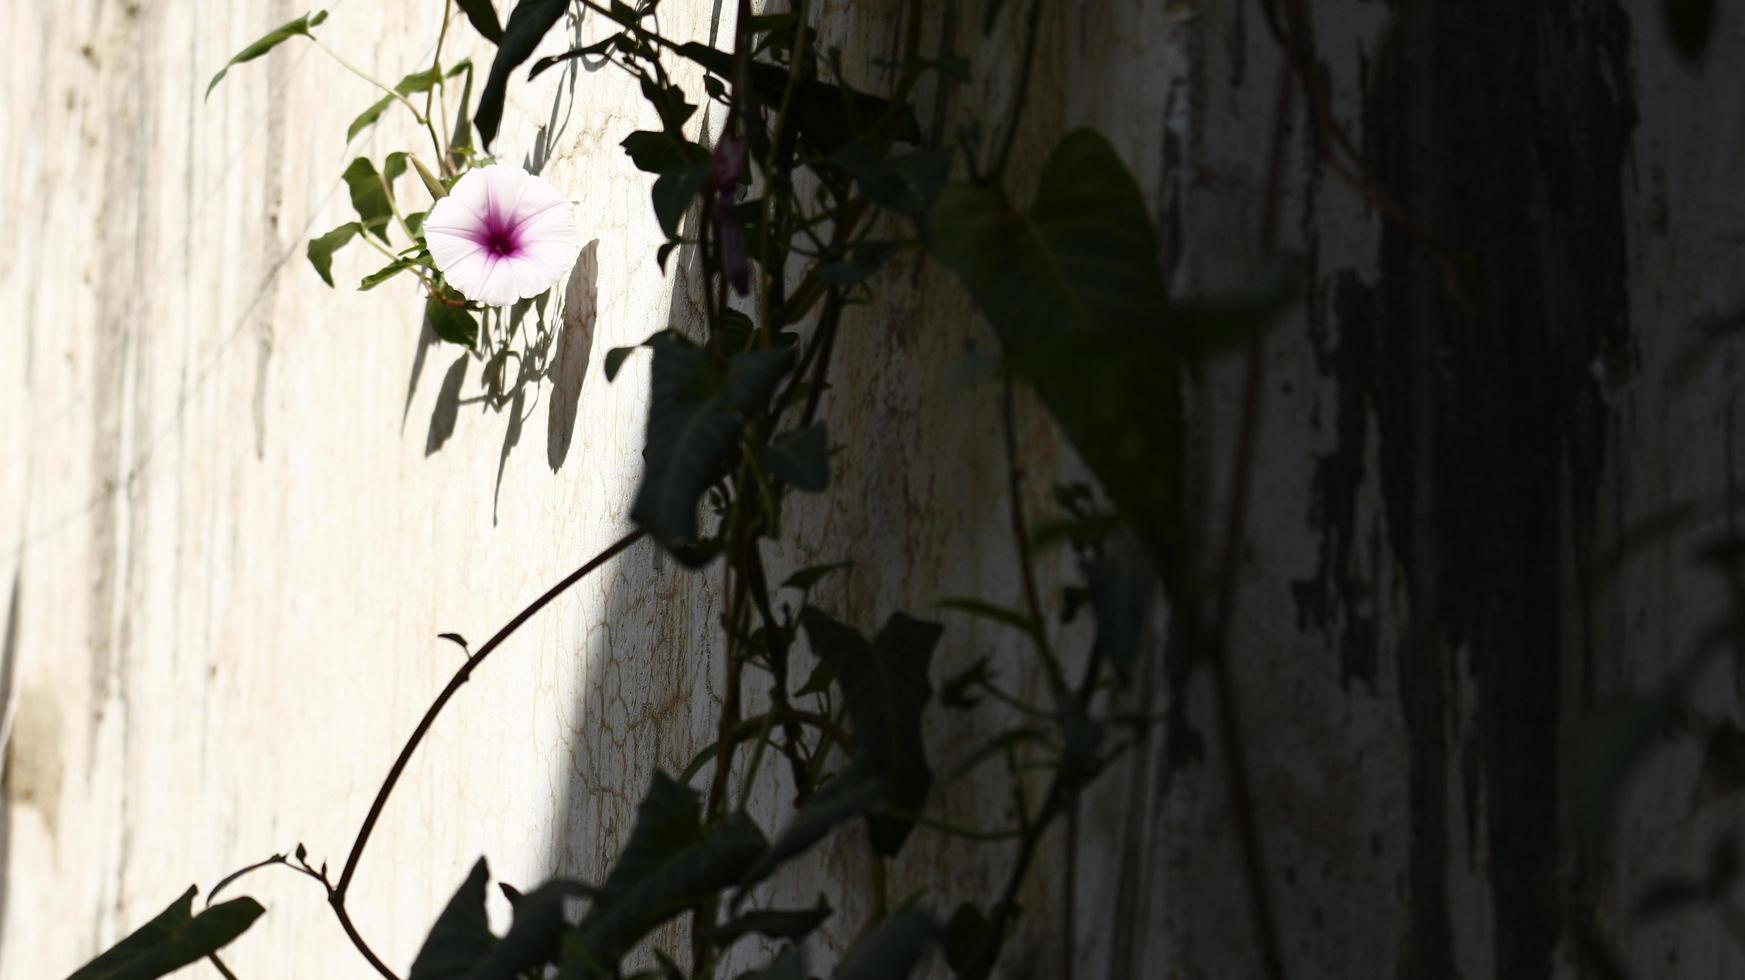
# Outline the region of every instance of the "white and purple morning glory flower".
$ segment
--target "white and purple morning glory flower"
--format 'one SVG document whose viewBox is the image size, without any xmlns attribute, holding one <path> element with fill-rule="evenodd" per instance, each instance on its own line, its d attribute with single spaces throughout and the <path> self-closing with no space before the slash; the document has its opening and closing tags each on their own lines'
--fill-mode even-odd
<svg viewBox="0 0 1745 980">
<path fill-rule="evenodd" d="M 470 300 L 486 306 L 504 306 L 542 293 L 567 276 L 577 256 L 579 235 L 572 206 L 550 183 L 515 166 L 496 164 L 468 172 L 430 210 L 422 228 L 430 253 L 449 284 Z"/>
</svg>

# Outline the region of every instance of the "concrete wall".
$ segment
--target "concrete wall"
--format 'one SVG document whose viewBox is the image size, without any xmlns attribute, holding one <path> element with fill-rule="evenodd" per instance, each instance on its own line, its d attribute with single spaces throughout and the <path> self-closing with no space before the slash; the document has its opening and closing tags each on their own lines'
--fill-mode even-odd
<svg viewBox="0 0 1745 980">
<path fill-rule="evenodd" d="M 10 298 L 0 389 L 0 586 L 9 590 L 0 673 L 5 697 L 0 976 L 58 976 L 123 934 L 182 889 L 300 842 L 336 866 L 401 740 L 459 660 L 439 631 L 481 640 L 536 594 L 622 532 L 634 486 L 647 389 L 644 361 L 604 383 L 603 351 L 697 317 L 684 270 L 661 276 L 646 183 L 616 145 L 653 116 L 617 73 L 559 72 L 514 89 L 498 154 L 535 166 L 578 201 L 588 247 L 560 303 L 529 317 L 535 366 L 521 385 L 491 385 L 480 363 L 422 337 L 411 287 L 345 288 L 375 265 L 357 248 L 341 256 L 329 291 L 303 261 L 303 240 L 346 219 L 344 125 L 375 96 L 302 43 L 240 68 L 204 103 L 205 81 L 232 51 L 301 10 L 282 2 L 67 3 L 0 7 L 0 293 Z M 1282 246 L 1312 259 L 1313 296 L 1268 342 L 1260 471 L 1235 649 L 1284 944 L 1295 976 L 1576 976 L 1563 907 L 1537 889 L 1567 879 L 1599 922 L 1616 923 L 1651 870 L 1697 859 L 1731 795 L 1690 802 L 1701 759 L 1684 749 L 1664 758 L 1624 824 L 1625 860 L 1593 870 L 1556 842 L 1569 804 L 1521 781 L 1566 759 L 1576 716 L 1606 693 L 1659 675 L 1719 601 L 1669 545 L 1584 603 L 1578 579 L 1604 541 L 1670 503 L 1726 487 L 1737 365 L 1724 358 L 1679 391 L 1666 370 L 1688 342 L 1690 318 L 1734 305 L 1745 200 L 1731 190 L 1742 138 L 1726 126 L 1743 84 L 1718 70 L 1745 42 L 1745 22 L 1729 10 L 1705 77 L 1674 60 L 1649 3 L 1573 0 L 1489 24 L 1346 0 L 1311 5 L 1337 109 L 1380 178 L 1418 215 L 1479 249 L 1473 288 L 1487 316 L 1449 313 L 1436 276 L 1352 189 L 1317 167 L 1300 111 L 1287 144 Z M 438 725 L 389 807 L 350 897 L 358 927 L 399 968 L 476 856 L 523 886 L 556 871 L 596 878 L 615 851 L 653 769 L 679 770 L 710 737 L 718 681 L 715 588 L 638 546 L 541 615 L 472 681 Z M 913 259 L 886 273 L 887 298 L 850 316 L 826 413 L 840 463 L 831 497 L 798 507 L 784 564 L 832 560 L 852 541 L 860 562 L 818 599 L 862 628 L 953 594 L 1015 598 L 994 385 L 962 383 L 990 339 L 946 275 Z M 1253 268 L 1281 60 L 1252 3 L 1050 2 L 1018 159 L 1034 161 L 1069 126 L 1107 132 L 1153 200 L 1178 288 L 1226 284 Z M 1010 959 L 1048 974 L 1066 957 L 1086 976 L 1240 977 L 1257 973 L 1207 692 L 1196 682 L 1183 701 L 1210 754 L 1183 766 L 1149 744 L 1083 809 L 1074 937 L 1064 940 L 1064 851 L 1051 842 Z M 1483 336 L 1488 366 L 1545 367 L 1551 424 L 1481 472 L 1537 459 L 1538 477 L 1494 502 L 1510 521 L 1497 533 L 1458 506 L 1485 487 L 1462 483 L 1461 392 L 1490 407 L 1493 436 L 1535 405 L 1483 399 L 1535 385 L 1439 362 L 1473 340 Z M 246 885 L 271 911 L 226 957 L 242 976 L 365 976 L 313 886 L 271 868 Z M 983 38 L 979 2 L 928 4 L 975 66 L 974 84 L 921 95 L 923 125 L 1005 118 L 1023 3 Z M 412 69 L 435 45 L 436 0 L 338 1 L 323 37 L 384 78 Z M 1514 227 L 1477 228 L 1453 165 L 1424 180 L 1425 153 L 1488 160 L 1472 104 L 1506 104 L 1525 85 L 1501 188 L 1526 187 Z M 997 888 L 1006 854 L 918 834 L 890 883 L 893 895 L 926 886 L 939 911 Z M 898 35 L 898 2 L 814 4 L 854 76 L 874 85 Z M 1627 959 L 1646 975 L 1706 976 L 1740 965 L 1705 923 L 1634 932 Z M 1206 501 L 1218 514 L 1239 380 L 1227 365 L 1212 372 L 1197 402 Z M 864 872 L 852 841 L 777 886 L 803 902 L 822 888 L 851 915 L 825 942 L 850 936 Z M 1075 472 L 1038 408 L 1020 407 L 1033 514 L 1056 476 Z M 674 38 L 730 37 L 733 4 L 666 0 L 660 26 Z M 994 780 L 951 787 L 939 804 L 953 822 L 1002 824 L 1004 792 Z M 1018 658 L 1009 636 L 951 619 L 938 672 L 992 650 Z M 1489 29 L 1516 44 L 1492 64 L 1408 57 Z M 360 141 L 377 158 L 418 138 L 395 119 Z M 943 754 L 974 735 L 963 718 L 939 717 L 932 735 Z M 1470 537 L 1515 556 L 1437 559 Z M 1483 260 L 1532 264 L 1524 295 Z M 1563 601 L 1500 611 L 1490 594 Z M 1517 850 L 1550 829 L 1550 852 L 1522 861 Z M 1616 230 L 1619 249 L 1563 253 Z M 1134 697 L 1162 699 L 1161 661 Z M 773 824 L 783 807 L 772 782 L 758 816 Z"/>
</svg>

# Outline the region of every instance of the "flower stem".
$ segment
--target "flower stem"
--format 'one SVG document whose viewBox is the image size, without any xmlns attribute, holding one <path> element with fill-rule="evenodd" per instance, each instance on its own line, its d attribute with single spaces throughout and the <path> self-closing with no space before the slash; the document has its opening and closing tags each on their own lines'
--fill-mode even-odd
<svg viewBox="0 0 1745 980">
<path fill-rule="evenodd" d="M 445 94 L 443 76 L 441 69 L 441 53 L 453 11 L 451 2 L 444 0 L 442 20 L 431 67 L 435 80 L 433 86 L 426 92 L 425 111 L 425 126 L 432 140 L 434 152 L 445 177 L 453 174 L 446 153 L 446 138 L 439 134 L 436 123 L 441 123 L 444 113 L 435 113 L 433 107 L 445 107 Z M 438 102 L 437 95 L 443 93 L 443 100 Z"/>
<path fill-rule="evenodd" d="M 385 92 L 408 109 L 419 123 L 429 126 L 426 117 L 407 99 L 400 93 L 357 67 L 318 39 L 311 36 L 312 43 L 348 71 Z"/>
</svg>

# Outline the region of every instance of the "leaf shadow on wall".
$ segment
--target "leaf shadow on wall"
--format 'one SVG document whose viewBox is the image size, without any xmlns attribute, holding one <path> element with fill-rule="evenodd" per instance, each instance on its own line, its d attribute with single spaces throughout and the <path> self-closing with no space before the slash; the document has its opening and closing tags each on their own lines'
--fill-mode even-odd
<svg viewBox="0 0 1745 980">
<path fill-rule="evenodd" d="M 597 311 L 598 243 L 596 238 L 582 250 L 566 287 L 559 322 L 555 361 L 548 372 L 553 382 L 548 404 L 547 461 L 552 473 L 558 472 L 567 457 L 573 439 L 582 387 L 589 369 Z"/>
<path fill-rule="evenodd" d="M 11 708 L 14 703 L 14 687 L 17 671 L 21 584 L 23 569 L 22 553 L 18 557 L 9 594 L 4 632 L 0 637 L 0 940 L 4 939 L 4 912 L 7 908 L 9 875 L 8 870 L 10 854 L 12 767 L 9 763 L 11 754 Z"/>
</svg>

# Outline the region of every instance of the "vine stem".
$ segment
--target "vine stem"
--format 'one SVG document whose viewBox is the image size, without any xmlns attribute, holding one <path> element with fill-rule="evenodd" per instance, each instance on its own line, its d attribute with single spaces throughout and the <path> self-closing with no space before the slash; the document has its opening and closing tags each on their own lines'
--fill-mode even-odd
<svg viewBox="0 0 1745 980">
<path fill-rule="evenodd" d="M 445 137 L 438 132 L 436 124 L 441 122 L 446 133 L 446 96 L 443 74 L 441 70 L 441 54 L 453 12 L 452 0 L 444 0 L 443 6 L 442 23 L 433 56 L 432 67 L 435 77 L 433 85 L 426 91 L 425 110 L 425 126 L 432 140 L 439 166 L 446 176 L 453 171 L 449 164 Z M 443 113 L 434 112 L 439 91 L 443 93 Z"/>
<path fill-rule="evenodd" d="M 1025 43 L 1013 106 L 1003 139 L 989 176 L 992 181 L 998 182 L 1004 173 L 1014 146 L 1022 117 L 1032 73 L 1039 32 L 1040 17 L 1043 0 L 1034 0 L 1027 19 Z"/>
<path fill-rule="evenodd" d="M 1064 703 L 1068 695 L 1068 684 L 1046 636 L 1046 619 L 1043 613 L 1034 568 L 1034 553 L 1028 530 L 1022 494 L 1023 473 L 1018 452 L 1014 385 L 1009 374 L 1003 379 L 1001 409 L 1004 448 L 1007 464 L 1009 517 L 1017 554 L 1025 601 L 1034 627 L 1033 640 L 1046 671 L 1057 705 Z"/>
<path fill-rule="evenodd" d="M 428 125 L 428 121 L 415 105 L 396 90 L 360 69 L 333 49 L 324 44 L 311 34 L 310 39 L 313 44 L 348 71 L 386 93 L 409 110 L 420 124 Z"/>
<path fill-rule="evenodd" d="M 352 922 L 345 906 L 345 899 L 364 851 L 388 800 L 418 747 L 444 708 L 485 659 L 532 617 L 578 582 L 642 539 L 645 531 L 635 530 L 620 538 L 557 583 L 512 618 L 466 661 L 431 704 L 410 736 L 387 774 L 356 836 L 337 884 L 329 889 L 329 901 L 342 927 L 355 946 L 381 975 L 389 980 L 399 979 L 369 947 Z"/>
<path fill-rule="evenodd" d="M 1237 590 L 1237 574 L 1255 462 L 1264 376 L 1264 341 L 1255 336 L 1246 352 L 1239 424 L 1231 475 L 1231 487 L 1219 568 L 1220 579 L 1214 617 L 1204 648 L 1211 665 L 1226 767 L 1256 933 L 1266 977 L 1283 980 L 1285 972 L 1275 910 L 1271 898 L 1264 846 L 1258 822 L 1236 687 L 1229 664 L 1228 639 Z M 1295 90 L 1291 70 L 1287 66 L 1280 75 L 1260 232 L 1261 253 L 1271 255 L 1276 248 L 1284 159 Z"/>
</svg>

